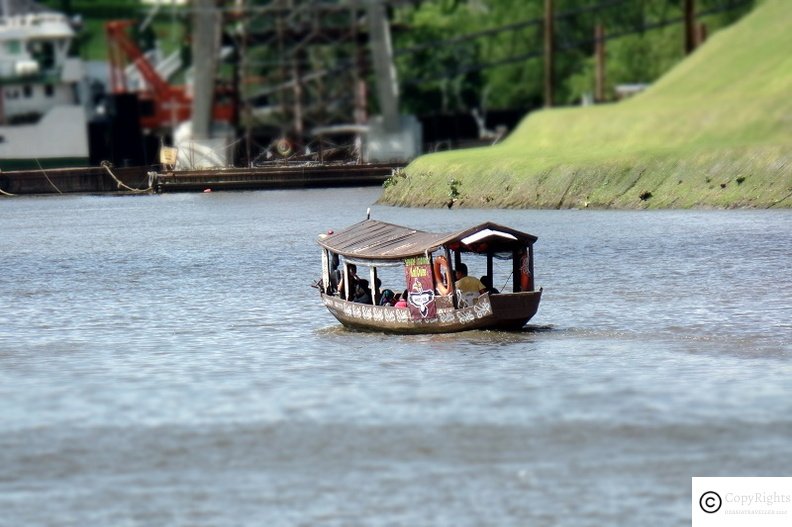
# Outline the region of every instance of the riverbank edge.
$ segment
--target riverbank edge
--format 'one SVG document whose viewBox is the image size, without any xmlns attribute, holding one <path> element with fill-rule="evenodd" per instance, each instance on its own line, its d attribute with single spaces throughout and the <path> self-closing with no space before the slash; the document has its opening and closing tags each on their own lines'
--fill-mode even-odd
<svg viewBox="0 0 792 527">
<path fill-rule="evenodd" d="M 492 162 L 492 155 L 486 161 L 466 160 L 462 151 L 421 157 L 386 181 L 378 203 L 385 205 L 415 207 L 519 208 L 556 209 L 583 208 L 608 209 L 771 208 L 792 208 L 792 145 L 761 145 L 695 151 L 684 154 L 633 156 L 610 160 L 547 164 L 542 168 L 532 167 L 527 160 Z"/>
</svg>

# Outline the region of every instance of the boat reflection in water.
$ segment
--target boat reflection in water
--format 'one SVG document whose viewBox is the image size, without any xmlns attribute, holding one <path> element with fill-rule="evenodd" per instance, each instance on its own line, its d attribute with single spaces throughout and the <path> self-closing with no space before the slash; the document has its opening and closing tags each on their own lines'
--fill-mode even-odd
<svg viewBox="0 0 792 527">
<path fill-rule="evenodd" d="M 324 305 L 346 327 L 397 333 L 444 333 L 478 329 L 496 329 L 515 330 L 521 328 L 536 314 L 543 290 L 535 290 L 533 246 L 538 237 L 511 228 L 488 222 L 453 233 L 432 233 L 370 219 L 366 219 L 341 231 L 320 235 L 317 241 L 322 248 L 322 278 L 318 285 Z M 402 268 L 406 287 L 403 293 L 394 294 L 392 302 L 379 286 L 381 272 L 392 268 Z M 486 257 L 486 272 L 480 281 L 468 277 L 466 285 L 477 284 L 472 290 L 453 278 L 467 275 L 467 265 L 462 262 L 464 256 L 466 260 L 473 256 Z M 502 293 L 484 285 L 493 283 L 496 262 L 499 266 L 506 265 L 511 291 Z M 344 283 L 368 285 L 370 293 L 356 299 L 354 287 L 345 287 Z M 403 295 L 407 296 L 406 308 L 390 305 Z M 368 268 L 368 277 L 364 280 L 358 279 L 357 270 L 362 267 Z"/>
</svg>

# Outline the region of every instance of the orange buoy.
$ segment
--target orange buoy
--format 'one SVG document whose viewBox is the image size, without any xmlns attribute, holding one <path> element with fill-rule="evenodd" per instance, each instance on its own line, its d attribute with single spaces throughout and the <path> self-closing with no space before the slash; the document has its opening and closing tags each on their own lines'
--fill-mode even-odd
<svg viewBox="0 0 792 527">
<path fill-rule="evenodd" d="M 443 256 L 439 256 L 433 260 L 433 271 L 435 286 L 440 295 L 448 295 L 451 291 L 451 283 L 450 268 L 447 259 Z M 445 272 L 443 272 L 443 268 L 445 268 Z"/>
<path fill-rule="evenodd" d="M 528 257 L 527 253 L 524 253 L 521 259 L 520 266 L 520 291 L 533 291 L 534 287 L 532 274 L 531 273 L 529 267 Z"/>
</svg>

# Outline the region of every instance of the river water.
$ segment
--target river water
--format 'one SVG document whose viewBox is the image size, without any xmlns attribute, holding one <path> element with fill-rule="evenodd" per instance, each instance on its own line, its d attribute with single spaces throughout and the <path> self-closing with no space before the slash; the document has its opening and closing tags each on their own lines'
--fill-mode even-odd
<svg viewBox="0 0 792 527">
<path fill-rule="evenodd" d="M 691 476 L 792 475 L 792 211 L 591 211 L 417 210 L 374 206 L 378 188 L 355 189 L 133 196 L 72 196 L 13 198 L 0 203 L 0 525 L 29 526 L 488 525 L 689 525 Z M 376 219 L 447 232 L 489 219 L 536 235 L 536 280 L 546 290 L 538 314 L 522 333 L 476 332 L 435 336 L 397 336 L 346 331 L 326 312 L 311 284 L 321 270 L 315 235 L 362 220 L 369 205 Z"/>
</svg>

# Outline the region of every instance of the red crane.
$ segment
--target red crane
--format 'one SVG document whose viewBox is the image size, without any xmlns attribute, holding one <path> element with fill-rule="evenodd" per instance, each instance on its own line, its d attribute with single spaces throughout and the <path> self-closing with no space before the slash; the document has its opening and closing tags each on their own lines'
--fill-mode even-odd
<svg viewBox="0 0 792 527">
<path fill-rule="evenodd" d="M 127 35 L 127 29 L 136 23 L 128 19 L 106 22 L 105 29 L 108 43 L 111 89 L 114 94 L 129 93 L 124 72 L 125 65 L 130 61 L 138 68 L 147 85 L 147 89 L 137 93 L 141 103 L 141 127 L 149 129 L 171 128 L 182 122 L 189 120 L 191 112 L 191 99 L 184 86 L 172 86 L 164 80 L 146 58 L 135 42 Z M 235 113 L 233 102 L 218 100 L 213 107 L 213 116 L 214 120 L 231 122 Z M 227 90 L 216 95 L 227 95 Z M 225 99 L 217 96 L 216 99 Z"/>
</svg>

